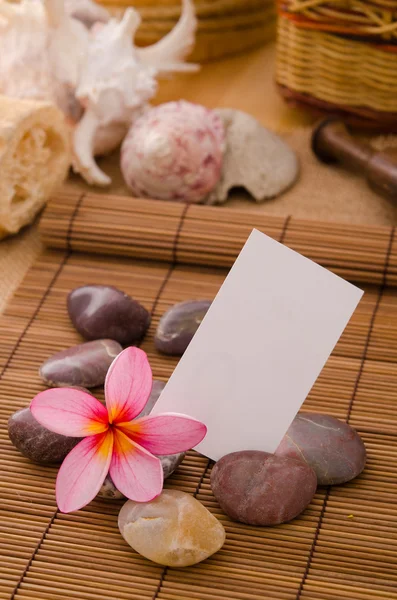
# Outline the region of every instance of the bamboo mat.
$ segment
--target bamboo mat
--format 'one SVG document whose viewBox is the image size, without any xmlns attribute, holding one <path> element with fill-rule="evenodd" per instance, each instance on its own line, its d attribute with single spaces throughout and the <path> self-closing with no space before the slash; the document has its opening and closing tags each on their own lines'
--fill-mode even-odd
<svg viewBox="0 0 397 600">
<path fill-rule="evenodd" d="M 24 229 L 18 234 L 7 239 L 1 240 L 0 247 L 0 315 L 13 293 L 21 283 L 29 268 L 42 250 L 42 246 L 40 240 L 37 229 L 37 222 L 31 226 Z"/>
<path fill-rule="evenodd" d="M 184 204 L 152 200 L 142 200 L 126 196 L 104 195 L 89 193 L 69 192 L 58 194 L 55 200 L 49 202 L 40 225 L 43 241 L 48 246 L 64 250 L 69 244 L 73 250 L 169 261 L 173 259 L 175 237 L 178 231 L 177 261 L 184 263 L 228 267 L 232 265 L 252 229 L 257 228 L 278 240 L 284 227 L 285 217 L 265 214 L 259 210 L 248 212 L 242 210 L 196 205 L 190 205 L 187 212 Z M 387 260 L 386 284 L 397 285 L 397 240 L 389 247 L 392 226 L 370 226 L 314 221 L 292 217 L 288 219 L 284 241 L 288 246 L 346 278 L 365 283 L 382 283 L 384 275 L 384 268 Z M 78 213 L 74 214 L 77 201 Z M 74 224 L 70 229 L 71 218 Z"/>
<path fill-rule="evenodd" d="M 211 462 L 192 451 L 166 485 L 194 494 L 226 526 L 227 538 L 224 548 L 204 563 L 185 569 L 162 568 L 140 557 L 123 541 L 116 526 L 120 502 L 96 501 L 77 513 L 62 516 L 55 508 L 54 487 L 56 469 L 33 466 L 12 447 L 5 432 L 8 414 L 25 405 L 43 387 L 37 374 L 40 363 L 52 353 L 80 341 L 67 316 L 65 305 L 69 289 L 91 282 L 115 285 L 132 295 L 152 311 L 153 321 L 142 347 L 148 353 L 155 377 L 167 380 L 176 365 L 176 359 L 159 355 L 154 349 L 153 335 L 161 314 L 174 303 L 190 298 L 213 298 L 227 273 L 227 268 L 252 223 L 242 216 L 223 221 L 224 210 L 214 227 L 210 208 L 165 204 L 133 201 L 134 210 L 118 222 L 119 199 L 108 199 L 107 208 L 99 203 L 99 217 L 93 220 L 92 196 L 56 198 L 45 211 L 41 226 L 45 242 L 64 249 L 47 249 L 31 268 L 0 321 L 2 335 L 0 349 L 0 464 L 2 480 L 0 499 L 1 522 L 0 600 L 144 600 L 397 600 L 396 543 L 397 515 L 395 485 L 397 474 L 397 291 L 395 287 L 394 230 L 387 228 L 358 228 L 355 234 L 328 224 L 308 224 L 292 219 L 258 221 L 257 226 L 288 245 L 301 244 L 312 257 L 322 249 L 335 270 L 351 270 L 355 280 L 364 281 L 365 296 L 306 401 L 303 409 L 332 414 L 351 423 L 361 434 L 368 449 L 368 465 L 361 477 L 346 485 L 319 489 L 309 508 L 293 522 L 268 529 L 231 522 L 220 509 L 210 491 Z M 345 258 L 355 239 L 357 252 Z M 83 224 L 90 217 L 91 223 L 85 234 Z M 363 251 L 363 268 L 358 258 Z"/>
</svg>

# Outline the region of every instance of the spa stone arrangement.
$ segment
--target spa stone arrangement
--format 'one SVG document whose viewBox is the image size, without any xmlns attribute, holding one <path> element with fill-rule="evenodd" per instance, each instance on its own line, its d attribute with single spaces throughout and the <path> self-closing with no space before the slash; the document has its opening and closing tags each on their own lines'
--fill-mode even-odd
<svg viewBox="0 0 397 600">
<path fill-rule="evenodd" d="M 45 466 L 63 462 L 57 482 L 57 502 L 61 511 L 68 512 L 89 502 L 88 496 L 68 505 L 62 494 L 62 470 L 70 466 L 70 455 L 79 443 L 105 435 L 104 431 L 115 431 L 119 426 L 124 432 L 116 434 L 126 443 L 126 436 L 141 443 L 153 460 L 161 466 L 161 481 L 171 475 L 183 461 L 186 450 L 197 445 L 205 433 L 205 425 L 186 417 L 185 434 L 177 433 L 187 446 L 175 453 L 158 453 L 162 444 L 152 441 L 164 435 L 152 427 L 162 416 L 149 417 L 165 385 L 163 381 L 151 380 L 151 372 L 145 353 L 137 348 L 149 328 L 151 315 L 140 303 L 115 287 L 100 285 L 85 285 L 69 293 L 67 308 L 72 323 L 86 341 L 51 356 L 40 367 L 40 376 L 49 389 L 36 396 L 31 405 L 16 412 L 9 419 L 9 437 L 16 448 L 31 461 Z M 212 468 L 211 489 L 221 508 L 232 519 L 254 526 L 271 526 L 290 521 L 299 515 L 311 502 L 318 486 L 340 485 L 358 476 L 365 467 L 366 453 L 362 440 L 352 427 L 331 416 L 313 413 L 298 413 L 274 454 L 253 450 L 249 448 L 223 456 Z M 149 502 L 137 497 L 126 502 L 119 513 L 119 527 L 121 534 L 134 550 L 158 564 L 180 567 L 196 564 L 221 549 L 226 537 L 224 527 L 201 503 L 189 494 L 176 490 L 163 490 L 159 488 Z M 155 336 L 155 346 L 159 352 L 180 357 L 188 346 L 211 304 L 211 300 L 195 299 L 175 305 L 161 317 Z M 86 420 L 88 412 L 95 429 L 74 435 L 58 433 L 53 409 L 58 398 L 67 398 L 68 393 L 71 400 L 81 402 Z M 128 492 L 133 482 L 127 481 L 118 487 L 110 475 L 109 466 L 102 473 L 95 496 L 109 500 L 120 500 L 132 497 Z M 134 392 L 134 407 L 115 408 L 114 392 L 126 385 Z M 108 412 L 87 390 L 104 384 Z M 169 442 L 163 442 L 163 448 L 173 448 L 172 436 L 176 426 L 170 424 Z M 141 372 L 146 373 L 139 390 L 133 382 L 134 376 L 141 377 Z M 73 421 L 66 424 L 66 429 L 72 433 L 76 428 Z M 124 411 L 120 424 L 115 416 L 117 410 Z M 119 477 L 116 464 L 112 462 L 110 468 Z M 136 373 L 128 373 L 128 365 L 132 365 Z M 153 424 L 148 436 L 148 422 Z M 42 423 L 51 423 L 51 430 Z M 78 496 L 84 496 L 84 491 L 79 490 Z"/>
</svg>

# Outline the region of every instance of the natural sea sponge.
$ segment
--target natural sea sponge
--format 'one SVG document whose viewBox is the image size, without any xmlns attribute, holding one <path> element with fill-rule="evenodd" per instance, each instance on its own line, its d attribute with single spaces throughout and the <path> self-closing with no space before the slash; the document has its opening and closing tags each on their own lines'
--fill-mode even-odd
<svg viewBox="0 0 397 600">
<path fill-rule="evenodd" d="M 43 207 L 56 188 L 61 185 L 68 171 L 71 161 L 69 138 L 69 130 L 61 111 L 49 103 L 32 100 L 24 100 L 0 96 L 0 169 L 1 173 L 0 186 L 0 238 L 16 233 L 23 227 L 31 223 L 35 216 Z"/>
</svg>

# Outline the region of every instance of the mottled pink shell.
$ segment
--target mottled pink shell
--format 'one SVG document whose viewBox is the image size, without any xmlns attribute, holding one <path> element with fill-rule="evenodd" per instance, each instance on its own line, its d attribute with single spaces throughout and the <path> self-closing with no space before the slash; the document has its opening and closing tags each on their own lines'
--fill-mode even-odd
<svg viewBox="0 0 397 600">
<path fill-rule="evenodd" d="M 200 203 L 217 184 L 221 174 L 225 141 L 225 133 L 222 120 L 216 113 L 202 106 L 182 101 L 163 104 L 150 109 L 132 125 L 123 143 L 121 153 L 121 168 L 125 181 L 135 196 L 170 200 L 181 200 Z"/>
</svg>

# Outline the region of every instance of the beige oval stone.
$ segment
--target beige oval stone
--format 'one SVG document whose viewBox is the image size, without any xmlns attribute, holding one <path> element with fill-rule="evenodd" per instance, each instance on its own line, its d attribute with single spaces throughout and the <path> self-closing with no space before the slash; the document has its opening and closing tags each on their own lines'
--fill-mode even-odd
<svg viewBox="0 0 397 600">
<path fill-rule="evenodd" d="M 225 531 L 221 523 L 198 501 L 190 495 L 176 490 L 164 490 L 159 497 L 149 503 L 140 503 L 129 500 L 121 509 L 118 521 L 120 532 L 129 545 L 140 554 L 152 561 L 164 565 L 174 567 L 183 567 L 192 565 L 204 560 L 216 552 L 223 546 L 225 539 Z"/>
</svg>

